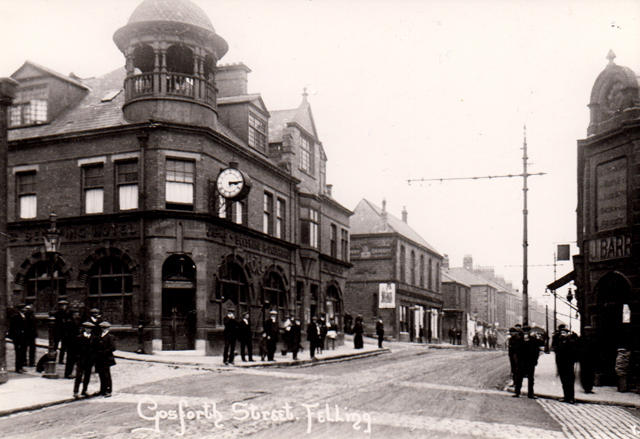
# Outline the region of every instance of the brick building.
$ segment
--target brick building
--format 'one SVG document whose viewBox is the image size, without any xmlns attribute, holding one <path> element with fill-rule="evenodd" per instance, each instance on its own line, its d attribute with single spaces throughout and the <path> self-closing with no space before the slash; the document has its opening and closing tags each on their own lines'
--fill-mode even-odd
<svg viewBox="0 0 640 439">
<path fill-rule="evenodd" d="M 353 265 L 348 278 L 345 299 L 345 311 L 352 316 L 362 315 L 366 332 L 375 333 L 375 317 L 382 317 L 385 325 L 385 335 L 404 341 L 435 341 L 443 339 L 441 330 L 443 303 L 440 273 L 443 257 L 408 225 L 406 209 L 402 212 L 402 220 L 387 213 L 385 200 L 381 209 L 363 198 L 351 216 L 351 261 Z"/>
<path fill-rule="evenodd" d="M 278 311 L 280 320 L 297 314 L 305 323 L 314 315 L 329 314 L 341 322 L 348 260 L 349 211 L 333 199 L 325 180 L 326 159 L 305 94 L 301 106 L 275 121 L 259 94 L 247 94 L 248 66 L 217 64 L 227 51 L 227 43 L 217 34 L 205 12 L 188 0 L 146 0 L 136 8 L 126 25 L 114 33 L 114 41 L 125 57 L 125 67 L 97 78 L 85 79 L 62 75 L 28 61 L 11 76 L 20 83 L 10 114 L 8 182 L 8 228 L 11 238 L 8 250 L 8 303 L 32 302 L 41 321 L 63 297 L 83 313 L 96 306 L 112 325 L 120 349 L 136 350 L 141 339 L 145 351 L 194 350 L 209 355 L 221 350 L 222 320 L 228 308 L 249 312 L 256 334 L 270 309 Z M 61 248 L 57 254 L 45 254 L 43 236 L 50 228 L 61 232 Z"/>
<path fill-rule="evenodd" d="M 631 375 L 628 381 L 635 387 L 640 387 L 640 302 L 639 298 L 640 286 L 640 205 L 637 198 L 640 193 L 640 84 L 636 73 L 629 68 L 616 65 L 614 53 L 609 52 L 609 63 L 596 79 L 591 92 L 590 104 L 590 121 L 587 131 L 587 138 L 578 141 L 578 178 L 577 241 L 581 253 L 573 257 L 574 271 L 555 282 L 554 289 L 574 279 L 582 332 L 587 325 L 594 328 L 597 344 L 596 385 L 613 385 L 617 383 L 615 368 L 617 349 L 631 350 Z"/>
</svg>

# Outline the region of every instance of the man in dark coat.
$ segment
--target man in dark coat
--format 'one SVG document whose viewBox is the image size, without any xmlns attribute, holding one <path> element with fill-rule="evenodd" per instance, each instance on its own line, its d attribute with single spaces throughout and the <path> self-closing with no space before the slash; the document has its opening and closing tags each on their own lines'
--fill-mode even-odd
<svg viewBox="0 0 640 439">
<path fill-rule="evenodd" d="M 113 337 L 109 332 L 111 326 L 108 322 L 104 321 L 100 323 L 101 332 L 100 336 L 94 338 L 94 358 L 96 369 L 100 379 L 100 390 L 98 395 L 110 397 L 112 392 L 112 381 L 110 369 L 111 366 L 115 365 L 115 359 L 114 355 L 115 347 L 115 341 Z"/>
<path fill-rule="evenodd" d="M 307 337 L 309 342 L 310 358 L 314 360 L 316 359 L 315 354 L 317 348 L 320 341 L 320 331 L 317 324 L 317 317 L 314 316 L 309 324 L 307 328 Z"/>
<path fill-rule="evenodd" d="M 508 342 L 508 354 L 510 362 L 511 372 L 511 377 L 514 384 L 515 385 L 517 374 L 517 368 L 518 364 L 517 355 L 519 351 L 522 340 L 522 334 L 518 332 L 516 328 L 513 327 L 509 329 Z"/>
<path fill-rule="evenodd" d="M 578 349 L 580 369 L 580 379 L 584 392 L 588 394 L 593 393 L 593 389 L 595 378 L 595 361 L 597 350 L 593 326 L 585 326 L 582 334 L 578 340 Z"/>
<path fill-rule="evenodd" d="M 378 347 L 381 348 L 383 347 L 384 331 L 384 326 L 383 321 L 381 317 L 379 317 L 377 322 L 376 325 L 376 333 L 378 337 Z"/>
<path fill-rule="evenodd" d="M 577 359 L 577 337 L 574 333 L 570 333 L 564 324 L 561 324 L 553 337 L 552 346 L 555 352 L 557 369 L 559 374 L 563 389 L 564 397 L 561 401 L 573 404 L 575 401 L 575 391 L 574 387 L 575 379 L 575 373 L 574 369 Z"/>
<path fill-rule="evenodd" d="M 26 310 L 26 304 L 22 303 L 16 307 L 15 312 L 11 318 L 10 323 L 8 336 L 13 341 L 15 352 L 15 371 L 18 373 L 23 373 L 26 362 L 27 338 L 27 324 L 25 312 Z"/>
<path fill-rule="evenodd" d="M 65 325 L 70 316 L 68 309 L 68 302 L 65 300 L 59 300 L 58 305 L 58 310 L 52 315 L 55 319 L 54 324 L 54 345 L 57 350 L 60 345 L 60 351 L 58 360 L 60 364 L 64 364 L 64 357 L 67 350 L 66 341 L 64 334 Z"/>
<path fill-rule="evenodd" d="M 35 367 L 36 361 L 35 357 L 36 353 L 37 322 L 33 305 L 26 305 L 25 311 L 26 325 L 26 346 L 28 357 L 28 367 Z"/>
<path fill-rule="evenodd" d="M 297 360 L 297 355 L 300 347 L 301 339 L 301 324 L 300 319 L 296 317 L 293 322 L 290 330 L 291 334 L 291 349 L 293 356 L 293 360 Z"/>
<path fill-rule="evenodd" d="M 71 316 L 65 324 L 64 332 L 64 336 L 66 340 L 67 354 L 64 377 L 69 379 L 72 378 L 74 365 L 76 361 L 78 336 L 81 332 L 81 322 L 78 310 L 71 310 Z"/>
<path fill-rule="evenodd" d="M 81 395 L 88 398 L 87 391 L 91 376 L 91 372 L 94 362 L 94 350 L 92 332 L 94 329 L 94 324 L 88 321 L 83 323 L 83 333 L 77 336 L 76 365 L 76 375 L 74 383 L 74 397 L 79 398 L 78 393 L 81 381 L 83 386 Z"/>
<path fill-rule="evenodd" d="M 354 329 L 353 327 L 354 335 L 354 349 L 363 349 L 363 331 L 364 333 L 363 319 L 361 315 L 358 315 L 355 320 Z"/>
<path fill-rule="evenodd" d="M 224 346 L 223 361 L 225 365 L 234 364 L 235 349 L 235 345 L 238 333 L 238 323 L 235 319 L 234 309 L 229 309 L 227 315 L 224 319 L 224 330 L 223 334 L 224 340 Z"/>
<path fill-rule="evenodd" d="M 279 337 L 279 327 L 277 319 L 277 311 L 273 310 L 270 313 L 270 317 L 265 321 L 263 326 L 263 330 L 266 334 L 267 338 L 267 361 L 274 361 L 274 355 L 276 350 Z"/>
<path fill-rule="evenodd" d="M 88 321 L 93 324 L 92 331 L 92 335 L 97 337 L 97 336 L 101 335 L 101 329 L 99 325 L 103 320 L 102 321 L 100 310 L 96 309 L 98 308 L 94 308 L 90 310 L 90 316 Z"/>
<path fill-rule="evenodd" d="M 243 319 L 239 322 L 238 335 L 240 343 L 240 348 L 241 358 L 244 363 L 248 356 L 248 361 L 252 362 L 252 333 L 251 326 L 249 318 L 250 316 L 249 312 L 243 312 Z"/>
<path fill-rule="evenodd" d="M 534 377 L 540 351 L 541 341 L 535 335 L 530 333 L 531 328 L 525 326 L 523 329 L 523 337 L 516 354 L 517 358 L 517 373 L 515 383 L 515 393 L 514 397 L 520 397 L 523 378 L 526 376 L 528 380 L 528 391 L 527 396 L 532 399 L 536 399 L 534 391 Z"/>
</svg>

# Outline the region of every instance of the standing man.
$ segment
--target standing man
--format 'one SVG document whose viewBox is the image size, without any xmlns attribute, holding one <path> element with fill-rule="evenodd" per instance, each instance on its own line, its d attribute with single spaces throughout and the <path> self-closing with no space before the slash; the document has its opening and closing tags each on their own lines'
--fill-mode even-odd
<svg viewBox="0 0 640 439">
<path fill-rule="evenodd" d="M 25 307 L 26 329 L 26 346 L 28 357 L 28 367 L 35 367 L 36 361 L 35 362 L 36 349 L 37 327 L 37 322 L 33 305 L 30 304 Z"/>
<path fill-rule="evenodd" d="M 363 317 L 360 315 L 358 315 L 355 320 L 354 329 L 353 327 L 354 335 L 354 349 L 363 349 L 363 334 L 364 330 L 363 321 Z"/>
<path fill-rule="evenodd" d="M 99 375 L 100 381 L 100 390 L 98 395 L 110 397 L 112 392 L 112 380 L 110 371 L 110 367 L 115 364 L 115 358 L 113 354 L 115 350 L 115 342 L 113 337 L 109 332 L 111 326 L 108 322 L 104 321 L 99 324 L 102 332 L 100 336 L 94 339 L 95 347 L 95 359 L 96 369 Z"/>
<path fill-rule="evenodd" d="M 22 303 L 16 307 L 16 311 L 11 318 L 8 336 L 13 341 L 15 352 L 15 372 L 23 374 L 26 361 L 27 339 L 27 325 L 25 312 L 26 310 L 26 304 Z"/>
<path fill-rule="evenodd" d="M 271 310 L 269 319 L 266 320 L 264 324 L 263 329 L 267 336 L 267 361 L 274 361 L 274 356 L 277 346 L 279 335 L 279 328 L 277 320 L 277 310 Z"/>
<path fill-rule="evenodd" d="M 562 385 L 564 398 L 560 401 L 575 404 L 575 391 L 574 387 L 575 379 L 575 374 L 574 367 L 577 360 L 577 349 L 576 336 L 574 333 L 570 333 L 564 324 L 561 324 L 553 337 L 552 346 L 555 352 L 557 369 Z"/>
<path fill-rule="evenodd" d="M 300 347 L 301 339 L 301 324 L 300 320 L 297 316 L 292 324 L 291 331 L 291 344 L 292 344 L 291 348 L 293 356 L 293 360 L 297 360 L 297 355 Z"/>
<path fill-rule="evenodd" d="M 235 319 L 234 310 L 229 308 L 227 316 L 224 319 L 224 330 L 223 334 L 224 340 L 224 348 L 223 361 L 225 365 L 234 364 L 235 348 L 235 344 L 237 336 L 238 328 L 238 323 Z"/>
<path fill-rule="evenodd" d="M 250 312 L 243 312 L 243 318 L 239 324 L 238 334 L 241 348 L 241 358 L 244 363 L 246 360 L 246 355 L 245 350 L 248 354 L 248 361 L 252 362 L 252 334 L 251 325 L 249 320 Z"/>
<path fill-rule="evenodd" d="M 510 364 L 511 375 L 512 381 L 515 384 L 518 373 L 517 371 L 518 365 L 518 360 L 517 356 L 520 350 L 520 345 L 522 341 L 522 336 L 515 327 L 509 328 L 508 343 L 508 353 Z"/>
<path fill-rule="evenodd" d="M 78 336 L 81 332 L 81 322 L 78 310 L 73 309 L 71 312 L 71 316 L 67 321 L 64 328 L 67 350 L 67 359 L 66 361 L 64 377 L 68 379 L 72 378 L 74 365 L 75 365 L 77 353 L 77 346 Z"/>
<path fill-rule="evenodd" d="M 537 399 L 534 392 L 534 383 L 535 367 L 537 366 L 541 343 L 534 335 L 530 333 L 531 328 L 526 325 L 523 329 L 523 336 L 522 341 L 516 354 L 517 358 L 517 374 L 515 384 L 515 395 L 512 397 L 520 397 L 523 378 L 526 376 L 528 380 L 528 391 L 527 396 L 531 399 Z"/>
<path fill-rule="evenodd" d="M 94 329 L 94 324 L 89 321 L 83 323 L 83 333 L 77 337 L 76 366 L 76 375 L 74 383 L 74 391 L 73 395 L 75 398 L 79 398 L 78 393 L 80 384 L 82 381 L 83 387 L 81 395 L 86 398 L 88 386 L 90 381 L 94 358 L 92 332 Z"/>
<path fill-rule="evenodd" d="M 89 321 L 93 326 L 92 331 L 92 335 L 96 336 L 96 337 L 101 335 L 101 329 L 99 325 L 102 321 L 100 310 L 96 309 L 98 308 L 93 308 L 90 312 L 90 316 Z"/>
<path fill-rule="evenodd" d="M 384 330 L 384 326 L 383 321 L 381 317 L 379 317 L 377 322 L 376 325 L 376 333 L 378 337 L 378 347 L 381 348 L 383 347 Z"/>
<path fill-rule="evenodd" d="M 58 309 L 53 315 L 55 319 L 54 326 L 54 345 L 57 350 L 60 343 L 59 363 L 64 364 L 64 356 L 67 349 L 66 342 L 64 335 L 65 324 L 70 317 L 68 310 L 68 302 L 65 300 L 58 300 Z"/>
<path fill-rule="evenodd" d="M 307 336 L 309 343 L 310 357 L 312 360 L 316 360 L 315 353 L 319 343 L 320 339 L 320 331 L 317 324 L 317 318 L 318 317 L 314 316 L 309 324 L 307 328 Z"/>
<path fill-rule="evenodd" d="M 593 389 L 595 378 L 595 360 L 597 353 L 597 348 L 594 336 L 594 329 L 590 326 L 585 326 L 582 334 L 578 340 L 578 350 L 580 369 L 580 379 L 584 392 L 588 394 L 593 393 Z"/>
</svg>

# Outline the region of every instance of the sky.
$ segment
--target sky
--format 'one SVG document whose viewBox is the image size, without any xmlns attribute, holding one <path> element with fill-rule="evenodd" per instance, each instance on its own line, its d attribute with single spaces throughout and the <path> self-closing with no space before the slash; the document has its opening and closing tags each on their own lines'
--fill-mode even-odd
<svg viewBox="0 0 640 439">
<path fill-rule="evenodd" d="M 464 256 L 471 255 L 475 266 L 491 267 L 522 292 L 523 268 L 523 177 L 409 182 L 409 180 L 515 175 L 523 173 L 523 144 L 526 136 L 529 174 L 545 173 L 528 178 L 527 206 L 529 298 L 540 300 L 547 284 L 574 269 L 570 261 L 553 261 L 558 244 L 571 244 L 571 254 L 577 254 L 576 237 L 577 140 L 585 139 L 589 120 L 588 100 L 596 78 L 606 65 L 609 49 L 617 55 L 615 62 L 640 73 L 640 1 L 454 0 L 192 0 L 206 12 L 218 34 L 228 42 L 230 48 L 220 64 L 242 62 L 250 68 L 248 93 L 260 93 L 269 111 L 298 108 L 306 86 L 320 140 L 328 157 L 327 176 L 336 200 L 352 211 L 363 197 L 379 207 L 385 198 L 388 212 L 398 218 L 406 206 L 409 225 L 442 255 L 448 255 L 451 267 L 460 267 Z M 65 74 L 72 72 L 82 78 L 99 76 L 124 66 L 124 58 L 112 41 L 113 32 L 124 25 L 141 0 L 0 0 L 0 76 L 9 76 L 28 60 Z M 558 290 L 558 295 L 566 295 L 567 286 Z M 568 313 L 560 303 L 557 311 Z"/>
</svg>

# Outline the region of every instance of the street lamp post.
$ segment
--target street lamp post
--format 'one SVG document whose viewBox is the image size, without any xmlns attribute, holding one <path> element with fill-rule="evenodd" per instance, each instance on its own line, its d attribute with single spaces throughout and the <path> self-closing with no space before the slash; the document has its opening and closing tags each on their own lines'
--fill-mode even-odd
<svg viewBox="0 0 640 439">
<path fill-rule="evenodd" d="M 550 352 L 549 343 L 549 327 L 548 308 L 548 304 L 550 299 L 550 295 L 547 291 L 543 295 L 543 300 L 545 304 L 545 308 L 546 332 L 546 337 L 545 341 L 544 352 L 548 354 Z"/>
<path fill-rule="evenodd" d="M 49 338 L 47 360 L 44 365 L 44 372 L 43 377 L 55 379 L 59 378 L 56 369 L 56 351 L 54 330 L 55 322 L 54 312 L 57 301 L 57 286 L 54 279 L 55 269 L 55 261 L 59 251 L 60 243 L 60 237 L 61 233 L 57 228 L 57 217 L 53 212 L 50 216 L 50 227 L 44 235 L 45 252 L 49 260 L 50 290 L 50 309 L 48 321 L 48 334 Z"/>
</svg>

